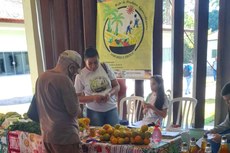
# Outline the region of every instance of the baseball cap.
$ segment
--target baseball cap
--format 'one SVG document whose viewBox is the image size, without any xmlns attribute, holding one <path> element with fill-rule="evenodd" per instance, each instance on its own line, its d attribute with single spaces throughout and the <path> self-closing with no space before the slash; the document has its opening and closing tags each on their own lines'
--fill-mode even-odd
<svg viewBox="0 0 230 153">
<path fill-rule="evenodd" d="M 65 51 L 61 53 L 60 57 L 63 57 L 72 61 L 78 64 L 80 68 L 81 66 L 82 60 L 81 55 L 77 52 L 73 50 L 65 50 Z"/>
</svg>

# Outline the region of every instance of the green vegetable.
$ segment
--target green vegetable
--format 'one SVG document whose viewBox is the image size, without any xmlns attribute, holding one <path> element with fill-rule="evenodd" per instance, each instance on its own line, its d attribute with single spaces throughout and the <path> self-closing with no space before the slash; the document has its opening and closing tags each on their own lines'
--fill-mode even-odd
<svg viewBox="0 0 230 153">
<path fill-rule="evenodd" d="M 16 121 L 18 122 L 14 122 L 12 125 L 11 124 L 8 128 L 9 131 L 13 131 L 18 130 L 31 133 L 39 134 L 39 135 L 41 134 L 40 127 L 39 123 L 33 122 L 34 121 L 30 122 L 22 122 Z"/>
</svg>

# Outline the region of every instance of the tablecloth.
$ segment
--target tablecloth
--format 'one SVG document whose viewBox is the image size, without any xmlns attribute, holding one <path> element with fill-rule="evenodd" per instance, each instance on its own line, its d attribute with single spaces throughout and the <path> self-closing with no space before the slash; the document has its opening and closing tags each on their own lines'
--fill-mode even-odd
<svg viewBox="0 0 230 153">
<path fill-rule="evenodd" d="M 84 153 L 118 153 L 122 152 L 127 153 L 178 153 L 180 152 L 180 148 L 182 141 L 180 136 L 178 137 L 169 139 L 164 139 L 158 144 L 151 143 L 148 145 L 133 145 L 129 144 L 119 145 L 115 145 L 108 143 L 102 143 L 98 142 L 90 143 L 83 143 L 82 148 Z"/>
</svg>

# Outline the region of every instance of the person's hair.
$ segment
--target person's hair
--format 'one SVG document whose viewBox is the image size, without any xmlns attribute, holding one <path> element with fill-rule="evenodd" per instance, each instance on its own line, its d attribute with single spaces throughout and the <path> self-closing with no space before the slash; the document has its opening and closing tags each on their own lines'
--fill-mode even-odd
<svg viewBox="0 0 230 153">
<path fill-rule="evenodd" d="M 98 52 L 95 48 L 91 47 L 90 47 L 86 49 L 84 55 L 84 59 L 96 57 L 100 58 L 99 57 L 99 56 Z"/>
<path fill-rule="evenodd" d="M 225 84 L 221 91 L 221 95 L 224 96 L 229 95 L 230 93 L 230 82 L 229 82 Z"/>
<path fill-rule="evenodd" d="M 155 107 L 160 110 L 162 110 L 163 104 L 164 106 L 165 98 L 164 83 L 163 79 L 161 75 L 154 75 L 150 78 L 156 81 L 158 85 L 157 94 L 157 98 L 155 102 Z"/>
</svg>

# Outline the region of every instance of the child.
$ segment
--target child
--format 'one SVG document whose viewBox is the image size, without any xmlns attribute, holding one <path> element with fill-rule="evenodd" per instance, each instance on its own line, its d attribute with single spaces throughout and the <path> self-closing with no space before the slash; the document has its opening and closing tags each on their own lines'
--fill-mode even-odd
<svg viewBox="0 0 230 153">
<path fill-rule="evenodd" d="M 144 117 L 143 121 L 145 124 L 149 124 L 154 122 L 156 124 L 161 125 L 162 120 L 166 117 L 169 103 L 168 104 L 168 99 L 164 91 L 164 89 L 163 78 L 159 75 L 155 75 L 150 78 L 150 84 L 152 92 L 152 93 L 149 94 L 146 100 L 147 101 L 143 103 L 143 109 Z"/>
</svg>

